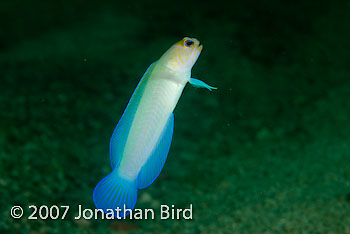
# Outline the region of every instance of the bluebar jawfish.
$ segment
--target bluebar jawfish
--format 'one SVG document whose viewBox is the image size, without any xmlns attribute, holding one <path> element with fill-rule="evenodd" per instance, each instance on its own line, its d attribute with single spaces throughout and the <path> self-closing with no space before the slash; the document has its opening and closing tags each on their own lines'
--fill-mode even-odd
<svg viewBox="0 0 350 234">
<path fill-rule="evenodd" d="M 191 78 L 191 70 L 198 58 L 201 52 L 203 47 L 197 39 L 193 38 L 185 37 L 171 47 L 155 62 L 149 66 L 136 88 L 125 110 L 114 131 L 110 141 L 110 159 L 112 172 L 103 179 L 96 187 L 93 194 L 94 202 L 97 208 L 101 209 L 107 213 L 109 208 L 113 210 L 120 208 L 122 215 L 124 208 L 133 209 L 137 199 L 137 190 L 145 188 L 152 184 L 161 172 L 167 157 L 172 139 L 174 122 L 174 118 L 173 111 L 178 101 L 187 82 L 196 87 L 206 88 L 210 90 L 217 89 L 197 79 Z"/>
</svg>

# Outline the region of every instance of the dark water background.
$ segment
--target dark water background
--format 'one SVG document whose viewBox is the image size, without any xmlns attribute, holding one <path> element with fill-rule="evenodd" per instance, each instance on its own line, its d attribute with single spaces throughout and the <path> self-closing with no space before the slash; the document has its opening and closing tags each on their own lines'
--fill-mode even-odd
<svg viewBox="0 0 350 234">
<path fill-rule="evenodd" d="M 0 233 L 261 233 L 350 233 L 350 1 L 241 1 L 223 2 L 107 1 L 41 1 L 37 0 L 25 1 L 13 0 L 0 2 Z M 205 47 L 193 71 L 193 76 L 219 88 L 212 92 L 187 85 L 175 111 L 175 127 L 173 141 L 167 161 L 160 176 L 149 188 L 139 191 L 136 208 L 153 208 L 157 212 L 161 203 L 186 208 L 193 203 L 193 220 L 146 220 L 140 221 L 74 220 L 78 204 L 94 209 L 92 193 L 95 186 L 110 170 L 108 151 L 109 139 L 138 81 L 148 66 L 175 42 L 185 36 L 197 37 Z M 26 208 L 24 218 L 16 220 L 9 216 L 12 205 L 32 205 L 70 205 L 71 209 L 65 220 L 27 220 L 30 210 Z"/>
</svg>

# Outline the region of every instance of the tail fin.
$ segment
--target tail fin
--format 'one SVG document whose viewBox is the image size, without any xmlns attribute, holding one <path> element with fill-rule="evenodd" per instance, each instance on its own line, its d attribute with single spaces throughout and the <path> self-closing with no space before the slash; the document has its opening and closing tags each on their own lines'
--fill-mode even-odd
<svg viewBox="0 0 350 234">
<path fill-rule="evenodd" d="M 137 179 L 130 181 L 119 176 L 118 172 L 119 171 L 115 169 L 107 176 L 102 180 L 99 183 L 95 188 L 93 193 L 93 197 L 95 205 L 98 209 L 102 209 L 106 213 L 108 213 L 107 209 L 112 209 L 115 215 L 118 214 L 114 211 L 118 207 L 122 210 L 118 213 L 120 218 L 124 216 L 124 207 L 128 209 L 133 209 L 135 205 L 137 196 Z"/>
</svg>

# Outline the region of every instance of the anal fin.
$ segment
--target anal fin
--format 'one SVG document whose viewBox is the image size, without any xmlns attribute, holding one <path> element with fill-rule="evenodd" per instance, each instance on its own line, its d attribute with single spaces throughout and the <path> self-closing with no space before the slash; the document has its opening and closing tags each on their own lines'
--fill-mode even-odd
<svg viewBox="0 0 350 234">
<path fill-rule="evenodd" d="M 152 184 L 154 180 L 158 177 L 165 163 L 170 147 L 172 139 L 174 123 L 174 117 L 173 113 L 171 113 L 158 142 L 146 163 L 142 168 L 138 176 L 138 188 L 141 189 L 145 188 Z"/>
</svg>

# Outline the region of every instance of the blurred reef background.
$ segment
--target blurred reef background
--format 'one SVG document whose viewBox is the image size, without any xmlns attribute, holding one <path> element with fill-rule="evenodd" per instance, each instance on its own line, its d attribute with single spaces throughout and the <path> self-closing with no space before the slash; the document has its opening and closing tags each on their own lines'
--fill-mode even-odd
<svg viewBox="0 0 350 234">
<path fill-rule="evenodd" d="M 350 233 L 350 1 L 240 1 L 222 2 L 108 1 L 72 0 L 68 1 L 8 0 L 0 2 L 0 233 L 306 233 Z M 149 65 L 156 60 L 174 43 L 185 36 L 197 37 L 205 47 L 193 70 L 193 76 L 219 88 L 212 92 L 187 85 L 175 111 L 175 125 L 173 141 L 167 161 L 159 177 L 149 188 L 139 191 L 136 208 L 154 208 L 157 214 L 161 203 L 186 208 L 193 203 L 193 220 L 127 220 L 123 221 L 93 220 L 73 220 L 79 204 L 86 208 L 94 208 L 92 193 L 95 185 L 111 171 L 108 153 L 109 139 L 137 83 Z M 26 206 L 31 205 L 71 205 L 70 212 L 65 220 L 27 220 L 30 209 L 25 209 L 24 218 L 16 220 L 10 217 L 10 208 L 14 205 Z"/>
</svg>

